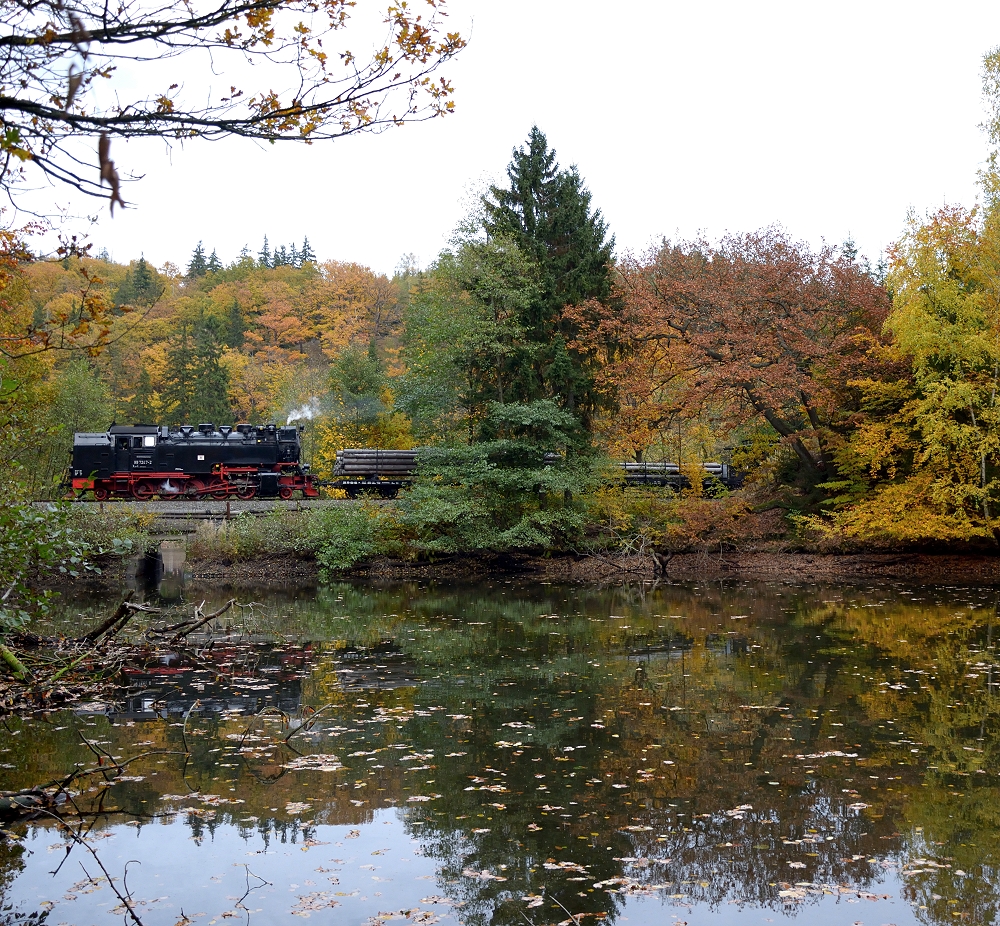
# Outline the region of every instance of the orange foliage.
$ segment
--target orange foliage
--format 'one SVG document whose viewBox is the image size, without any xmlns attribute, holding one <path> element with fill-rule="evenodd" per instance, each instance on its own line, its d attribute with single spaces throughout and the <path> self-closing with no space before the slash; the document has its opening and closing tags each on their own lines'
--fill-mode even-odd
<svg viewBox="0 0 1000 926">
<path fill-rule="evenodd" d="M 628 257 L 619 266 L 615 303 L 606 308 L 592 303 L 567 310 L 580 327 L 579 350 L 602 352 L 603 385 L 623 398 L 623 425 L 639 435 L 677 406 L 691 412 L 713 403 L 733 424 L 754 419 L 766 420 L 810 470 L 825 471 L 827 464 L 824 429 L 842 398 L 838 393 L 849 380 L 862 378 L 870 362 L 869 346 L 878 339 L 889 308 L 886 293 L 862 268 L 825 246 L 816 252 L 772 227 L 756 233 L 726 237 L 716 245 L 703 241 L 668 243 L 642 258 Z"/>
</svg>

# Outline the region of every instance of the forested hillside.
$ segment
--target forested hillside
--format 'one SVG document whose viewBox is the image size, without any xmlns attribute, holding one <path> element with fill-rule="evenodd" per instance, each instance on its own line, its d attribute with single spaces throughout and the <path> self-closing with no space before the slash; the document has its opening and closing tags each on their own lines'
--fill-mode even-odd
<svg viewBox="0 0 1000 926">
<path fill-rule="evenodd" d="M 945 207 L 923 219 L 913 216 L 885 258 L 870 262 L 851 243 L 813 248 L 779 227 L 692 241 L 665 239 L 645 254 L 615 254 L 615 240 L 576 166 L 562 167 L 537 127 L 512 155 L 505 180 L 489 189 L 433 264 L 422 270 L 405 257 L 392 277 L 314 252 L 308 240 L 276 246 L 262 234 L 259 249 L 223 262 L 210 242 L 194 242 L 185 268 L 136 259 L 125 265 L 75 247 L 58 260 L 34 259 L 14 232 L 4 239 L 3 478 L 23 497 L 55 497 L 75 430 L 105 430 L 112 421 L 165 424 L 300 422 L 306 455 L 319 477 L 329 476 L 337 449 L 350 446 L 423 448 L 420 477 L 390 522 L 367 525 L 363 547 L 437 551 L 576 548 L 587 543 L 635 549 L 749 542 L 775 536 L 801 544 L 904 546 L 956 541 L 993 544 L 1000 526 L 1000 289 L 1000 208 L 995 153 L 982 175 L 983 205 Z M 688 493 L 622 491 L 611 463 L 624 460 L 676 462 L 693 476 Z M 745 491 L 713 500 L 704 498 L 698 465 L 723 459 L 747 472 Z"/>
</svg>

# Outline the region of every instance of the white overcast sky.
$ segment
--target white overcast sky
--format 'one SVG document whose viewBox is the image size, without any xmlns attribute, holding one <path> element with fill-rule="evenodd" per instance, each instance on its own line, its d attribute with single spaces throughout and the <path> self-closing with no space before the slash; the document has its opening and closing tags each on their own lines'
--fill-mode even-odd
<svg viewBox="0 0 1000 926">
<path fill-rule="evenodd" d="M 617 239 L 617 251 L 641 250 L 664 236 L 721 235 L 779 223 L 798 238 L 839 243 L 849 235 L 873 258 L 897 237 L 911 208 L 920 214 L 945 202 L 973 204 L 976 174 L 985 156 L 980 74 L 982 54 L 1000 43 L 1000 3 L 974 0 L 831 2 L 676 2 L 672 0 L 450 0 L 450 26 L 471 37 L 470 45 L 445 71 L 456 86 L 457 113 L 447 119 L 311 146 L 194 142 L 168 153 L 159 142 L 116 143 L 115 160 L 146 175 L 125 194 L 136 206 L 110 219 L 105 208 L 90 238 L 123 263 L 142 254 L 157 266 L 168 260 L 184 266 L 199 239 L 228 263 L 246 243 L 256 254 L 266 233 L 273 245 L 309 239 L 320 258 L 355 261 L 390 274 L 404 253 L 414 253 L 423 267 L 434 259 L 462 214 L 465 191 L 485 178 L 502 179 L 513 147 L 522 143 L 533 123 L 545 132 L 562 165 L 576 164 Z M 188 87 L 203 78 L 192 64 L 184 76 Z"/>
</svg>

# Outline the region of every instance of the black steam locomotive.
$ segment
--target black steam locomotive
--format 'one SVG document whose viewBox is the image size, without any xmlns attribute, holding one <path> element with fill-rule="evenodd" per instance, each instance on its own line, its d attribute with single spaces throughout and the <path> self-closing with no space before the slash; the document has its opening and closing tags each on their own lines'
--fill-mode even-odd
<svg viewBox="0 0 1000 926">
<path fill-rule="evenodd" d="M 163 499 L 292 498 L 296 490 L 309 499 L 319 496 L 307 464 L 301 464 L 300 430 L 293 426 L 239 424 L 235 427 L 209 425 L 169 427 L 146 425 L 112 425 L 106 433 L 74 433 L 70 480 L 74 494 L 80 497 L 90 490 L 98 501 L 118 496 L 146 500 L 156 497 Z"/>
</svg>

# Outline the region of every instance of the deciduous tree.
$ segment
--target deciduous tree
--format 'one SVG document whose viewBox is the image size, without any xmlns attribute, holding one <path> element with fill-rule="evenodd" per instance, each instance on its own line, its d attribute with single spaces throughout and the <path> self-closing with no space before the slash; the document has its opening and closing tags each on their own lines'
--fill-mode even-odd
<svg viewBox="0 0 1000 926">
<path fill-rule="evenodd" d="M 894 290 L 893 307 L 886 326 L 895 339 L 891 349 L 905 368 L 904 376 L 867 378 L 857 383 L 863 394 L 863 411 L 851 440 L 837 452 L 839 508 L 833 518 L 836 528 L 852 536 L 880 543 L 970 540 L 993 537 L 1000 520 L 1000 323 L 1000 212 L 995 204 L 982 214 L 957 207 L 944 207 L 922 222 L 912 218 L 907 231 L 891 250 L 890 284 Z"/>
<path fill-rule="evenodd" d="M 367 54 L 337 43 L 350 33 L 351 17 L 373 12 L 369 3 L 356 7 L 352 0 L 232 0 L 193 6 L 183 0 L 154 4 L 135 2 L 110 7 L 85 0 L 44 0 L 38 3 L 1 0 L 0 13 L 0 150 L 3 187 L 8 190 L 29 167 L 89 194 L 123 204 L 118 171 L 111 157 L 112 139 L 145 136 L 179 140 L 239 136 L 270 141 L 331 139 L 446 114 L 453 109 L 451 84 L 434 72 L 466 44 L 458 33 L 445 31 L 443 0 L 429 0 L 423 9 L 392 0 L 381 17 L 389 34 Z M 200 51 L 203 66 L 225 76 L 225 88 L 205 95 L 206 80 L 170 80 L 180 69 L 179 63 L 167 72 L 142 63 L 182 57 L 189 68 Z M 93 172 L 84 169 L 89 157 L 77 142 L 91 143 Z M 128 82 L 115 81 L 117 71 L 128 64 Z"/>
<path fill-rule="evenodd" d="M 878 341 L 888 310 L 888 295 L 860 266 L 827 246 L 815 251 L 774 227 L 752 234 L 728 236 L 715 245 L 703 240 L 665 244 L 645 257 L 622 260 L 616 289 L 620 307 L 611 310 L 596 304 L 574 311 L 584 348 L 601 351 L 614 375 L 604 383 L 650 406 L 665 401 L 696 409 L 710 402 L 726 412 L 730 425 L 760 417 L 794 450 L 805 469 L 818 475 L 828 473 L 830 428 L 843 400 L 847 381 L 861 376 L 871 363 L 870 349 Z"/>
</svg>

